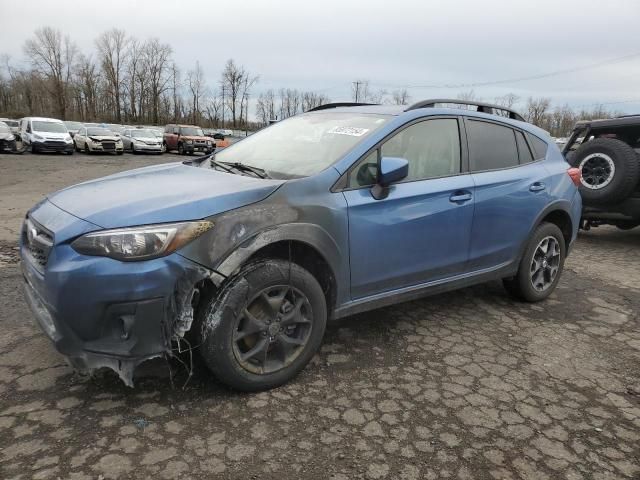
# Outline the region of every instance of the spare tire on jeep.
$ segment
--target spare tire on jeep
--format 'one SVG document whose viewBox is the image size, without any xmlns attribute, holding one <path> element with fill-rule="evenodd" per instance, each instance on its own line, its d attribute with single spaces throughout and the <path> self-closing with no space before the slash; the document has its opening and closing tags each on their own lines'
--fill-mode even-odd
<svg viewBox="0 0 640 480">
<path fill-rule="evenodd" d="M 580 146 L 568 160 L 571 165 L 580 169 L 581 173 L 581 179 L 580 192 L 585 203 L 598 204 L 610 204 L 623 201 L 633 192 L 640 178 L 640 160 L 632 147 L 621 141 L 616 139 L 601 138 L 592 140 Z"/>
</svg>

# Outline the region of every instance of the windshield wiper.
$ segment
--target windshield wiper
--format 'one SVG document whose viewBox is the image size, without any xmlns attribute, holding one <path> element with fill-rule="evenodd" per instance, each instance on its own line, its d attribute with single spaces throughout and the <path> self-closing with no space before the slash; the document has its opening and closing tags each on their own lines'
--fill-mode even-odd
<svg viewBox="0 0 640 480">
<path fill-rule="evenodd" d="M 250 172 L 262 179 L 269 178 L 269 176 L 265 170 L 260 168 L 248 165 L 238 162 L 223 162 L 215 161 L 216 164 L 223 164 L 241 171 Z"/>
</svg>

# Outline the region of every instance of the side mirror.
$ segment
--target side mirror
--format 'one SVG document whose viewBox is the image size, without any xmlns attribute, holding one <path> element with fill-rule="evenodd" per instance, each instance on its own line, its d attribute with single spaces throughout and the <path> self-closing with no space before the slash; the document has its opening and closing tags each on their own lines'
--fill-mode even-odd
<svg viewBox="0 0 640 480">
<path fill-rule="evenodd" d="M 397 157 L 382 157 L 379 168 L 378 175 L 378 183 L 374 185 L 371 191 L 373 197 L 377 200 L 386 198 L 388 192 L 388 188 L 391 184 L 402 180 L 407 177 L 408 173 L 409 164 L 406 159 Z"/>
</svg>

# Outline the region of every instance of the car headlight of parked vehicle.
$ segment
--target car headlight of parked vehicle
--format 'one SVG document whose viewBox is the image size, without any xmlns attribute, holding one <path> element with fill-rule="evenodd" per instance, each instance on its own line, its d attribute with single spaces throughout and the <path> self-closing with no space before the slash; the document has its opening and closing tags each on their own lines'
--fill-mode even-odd
<svg viewBox="0 0 640 480">
<path fill-rule="evenodd" d="M 41 141 L 45 139 L 41 136 L 37 134 L 34 134 L 33 137 L 36 140 Z"/>
<path fill-rule="evenodd" d="M 71 245 L 78 253 L 91 256 L 103 256 L 124 261 L 133 261 L 146 260 L 167 255 L 182 247 L 212 228 L 214 223 L 207 221 L 195 221 L 179 223 L 154 225 L 108 230 L 86 234 L 73 241 Z"/>
<path fill-rule="evenodd" d="M 73 141 L 72 137 L 70 136 L 66 136 L 68 137 L 64 137 L 66 138 L 64 139 L 66 143 L 72 143 Z"/>
<path fill-rule="evenodd" d="M 187 140 L 186 143 L 189 144 L 193 144 L 193 141 L 191 140 Z"/>
</svg>

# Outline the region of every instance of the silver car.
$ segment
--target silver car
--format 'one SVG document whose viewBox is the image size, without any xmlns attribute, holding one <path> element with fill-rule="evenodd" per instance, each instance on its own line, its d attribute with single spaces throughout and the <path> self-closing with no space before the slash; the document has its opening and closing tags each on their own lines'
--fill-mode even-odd
<svg viewBox="0 0 640 480">
<path fill-rule="evenodd" d="M 121 139 L 125 150 L 129 150 L 133 153 L 142 152 L 151 152 L 161 154 L 163 150 L 162 147 L 162 140 L 158 138 L 152 130 L 146 129 L 135 128 L 133 129 L 125 129 L 121 135 Z"/>
</svg>

